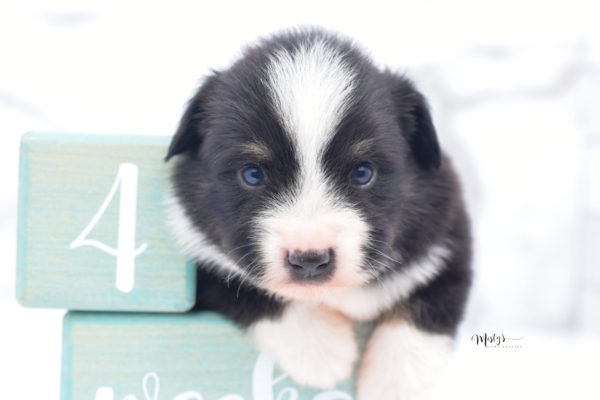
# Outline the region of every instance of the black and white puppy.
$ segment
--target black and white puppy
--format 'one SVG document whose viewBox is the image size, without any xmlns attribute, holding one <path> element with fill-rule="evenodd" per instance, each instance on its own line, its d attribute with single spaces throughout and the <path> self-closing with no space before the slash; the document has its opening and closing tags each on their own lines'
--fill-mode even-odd
<svg viewBox="0 0 600 400">
<path fill-rule="evenodd" d="M 191 100 L 168 151 L 167 159 L 181 154 L 172 174 L 173 194 L 169 208 L 170 222 L 178 240 L 198 265 L 197 309 L 219 311 L 247 332 L 261 350 L 271 353 L 279 364 L 297 383 L 328 389 L 351 374 L 357 355 L 353 321 L 376 321 L 361 364 L 357 384 L 358 400 L 415 398 L 425 393 L 451 350 L 452 340 L 463 313 L 471 281 L 469 224 L 456 175 L 447 159 L 441 152 L 426 101 L 409 80 L 390 71 L 378 69 L 351 41 L 317 29 L 284 32 L 249 48 L 229 69 L 211 74 Z"/>
</svg>

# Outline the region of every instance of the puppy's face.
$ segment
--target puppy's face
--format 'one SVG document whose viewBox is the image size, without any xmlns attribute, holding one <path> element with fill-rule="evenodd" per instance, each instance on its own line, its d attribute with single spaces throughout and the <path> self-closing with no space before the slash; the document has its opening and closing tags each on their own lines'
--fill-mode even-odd
<svg viewBox="0 0 600 400">
<path fill-rule="evenodd" d="M 236 274 L 256 285 L 290 298 L 312 298 L 321 296 L 336 288 L 361 286 L 401 268 L 405 257 L 402 242 L 411 238 L 411 230 L 418 229 L 419 185 L 425 174 L 440 165 L 440 152 L 424 99 L 405 79 L 378 70 L 350 44 L 319 32 L 279 36 L 250 50 L 228 70 L 209 77 L 189 105 L 166 158 L 185 152 L 173 175 L 174 198 L 171 223 L 178 237 L 191 255 L 228 274 Z"/>
</svg>

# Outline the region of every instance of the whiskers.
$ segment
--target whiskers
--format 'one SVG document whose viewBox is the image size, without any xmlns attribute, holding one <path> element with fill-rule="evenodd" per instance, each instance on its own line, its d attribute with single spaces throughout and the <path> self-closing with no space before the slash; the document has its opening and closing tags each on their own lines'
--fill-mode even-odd
<svg viewBox="0 0 600 400">
<path fill-rule="evenodd" d="M 391 261 L 395 263 L 402 264 L 403 262 L 402 260 L 398 260 L 383 252 L 375 248 L 371 245 L 368 245 L 367 248 L 368 249 L 377 253 Z M 395 250 L 387 243 L 383 241 L 375 239 L 371 239 L 369 241 L 371 242 L 375 242 L 383 244 L 388 248 L 393 251 Z"/>
<path fill-rule="evenodd" d="M 225 257 L 227 257 L 232 253 L 237 250 L 248 247 L 253 246 L 253 243 L 248 243 L 234 248 L 228 251 L 225 255 Z"/>
<path fill-rule="evenodd" d="M 248 277 L 252 275 L 256 270 L 256 269 L 260 267 L 260 264 L 257 259 L 255 259 L 248 265 L 247 269 L 243 275 L 238 286 L 238 288 L 236 292 L 236 298 L 239 298 L 239 293 L 241 289 L 241 288 L 248 279 Z M 251 285 L 249 282 L 249 286 Z"/>
<path fill-rule="evenodd" d="M 232 253 L 238 250 L 247 248 L 252 247 L 255 243 L 248 243 L 236 247 L 228 251 L 228 252 L 223 255 L 230 260 L 235 268 L 235 269 L 230 270 L 225 279 L 228 288 L 232 277 L 237 276 L 243 279 L 246 274 L 246 270 L 245 272 L 243 268 L 240 268 L 240 263 L 252 253 L 251 251 L 244 254 L 235 262 L 229 257 Z M 250 264 L 254 263 L 257 260 L 253 260 Z"/>
<path fill-rule="evenodd" d="M 373 247 L 372 245 L 367 245 L 365 249 L 366 250 L 365 261 L 367 268 L 368 266 L 367 273 L 378 282 L 381 283 L 381 279 L 384 274 L 395 271 L 394 264 L 399 265 L 404 263 L 400 260 L 396 259 L 382 251 Z M 372 239 L 371 242 L 379 242 L 384 244 L 388 247 L 393 250 L 388 244 L 382 241 Z"/>
<path fill-rule="evenodd" d="M 381 282 L 380 274 L 378 272 L 376 268 L 372 265 L 370 261 L 374 261 L 374 260 L 366 256 L 365 261 L 366 265 L 370 268 L 365 271 L 374 279 L 378 281 L 379 282 Z"/>
</svg>

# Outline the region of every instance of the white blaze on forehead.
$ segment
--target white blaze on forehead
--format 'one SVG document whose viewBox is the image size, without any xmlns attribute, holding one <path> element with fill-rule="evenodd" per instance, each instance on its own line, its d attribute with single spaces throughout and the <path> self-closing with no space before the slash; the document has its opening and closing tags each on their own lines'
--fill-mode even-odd
<svg viewBox="0 0 600 400">
<path fill-rule="evenodd" d="M 363 260 L 362 248 L 368 237 L 369 227 L 360 212 L 346 202 L 344 198 L 336 194 L 323 169 L 322 156 L 338 125 L 353 102 L 353 92 L 356 80 L 356 72 L 348 64 L 340 50 L 325 41 L 317 40 L 300 46 L 292 51 L 281 50 L 273 55 L 267 69 L 266 83 L 278 118 L 294 146 L 299 165 L 297 185 L 279 196 L 257 220 L 262 232 L 262 254 L 267 265 L 266 278 L 271 289 L 279 291 L 288 283 L 288 274 L 283 263 L 287 251 L 331 248 L 335 251 L 336 271 L 330 284 L 356 286 L 365 282 L 369 277 L 360 267 Z"/>
<path fill-rule="evenodd" d="M 279 118 L 285 130 L 296 146 L 304 177 L 308 178 L 319 173 L 319 156 L 334 133 L 335 129 L 352 102 L 352 94 L 355 84 L 356 73 L 348 65 L 340 51 L 325 41 L 318 41 L 304 44 L 292 52 L 281 50 L 273 56 L 267 70 L 267 84 Z"/>
</svg>

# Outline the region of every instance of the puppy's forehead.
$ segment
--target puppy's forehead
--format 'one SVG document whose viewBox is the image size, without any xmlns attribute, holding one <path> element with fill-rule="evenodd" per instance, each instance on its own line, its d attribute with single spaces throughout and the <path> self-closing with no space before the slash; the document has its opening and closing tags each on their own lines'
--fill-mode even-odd
<svg viewBox="0 0 600 400">
<path fill-rule="evenodd" d="M 276 114 L 286 133 L 295 144 L 300 157 L 305 161 L 316 161 L 335 132 L 338 125 L 353 102 L 353 95 L 357 73 L 347 61 L 347 57 L 341 49 L 323 39 L 303 43 L 293 49 L 279 50 L 272 54 L 267 65 L 266 85 Z"/>
</svg>

